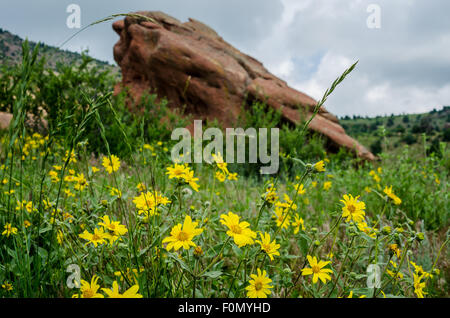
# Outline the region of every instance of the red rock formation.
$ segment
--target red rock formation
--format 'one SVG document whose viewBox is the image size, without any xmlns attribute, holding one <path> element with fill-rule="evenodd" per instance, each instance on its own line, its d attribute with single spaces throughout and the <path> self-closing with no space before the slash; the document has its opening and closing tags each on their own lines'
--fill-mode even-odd
<svg viewBox="0 0 450 318">
<path fill-rule="evenodd" d="M 128 87 L 133 97 L 138 100 L 144 93 L 156 93 L 160 97 L 167 97 L 170 107 L 174 109 L 186 106 L 185 111 L 198 119 L 210 120 L 217 119 L 226 127 L 232 127 L 238 117 L 242 104 L 251 100 L 263 100 L 269 106 L 280 110 L 285 120 L 298 124 L 309 118 L 316 103 L 314 99 L 289 87 L 286 83 L 269 72 L 260 62 L 238 50 L 226 42 L 213 30 L 201 22 L 191 19 L 186 24 L 161 12 L 137 12 L 137 14 L 151 18 L 151 20 L 137 17 L 128 17 L 113 24 L 114 30 L 120 35 L 120 39 L 114 47 L 114 57 L 122 70 L 123 82 L 115 87 L 118 93 L 124 86 Z M 335 144 L 355 151 L 362 158 L 373 160 L 374 156 L 355 140 L 347 135 L 335 116 L 322 107 L 319 113 L 311 122 L 310 128 L 326 136 Z"/>
</svg>

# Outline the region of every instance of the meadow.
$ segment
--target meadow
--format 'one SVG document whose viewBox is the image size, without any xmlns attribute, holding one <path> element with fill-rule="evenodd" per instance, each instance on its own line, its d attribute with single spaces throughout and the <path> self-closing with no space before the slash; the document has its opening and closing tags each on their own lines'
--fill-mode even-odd
<svg viewBox="0 0 450 318">
<path fill-rule="evenodd" d="M 155 96 L 148 96 L 141 101 L 142 112 L 134 114 L 127 109 L 126 92 L 113 97 L 110 92 L 117 78 L 91 65 L 87 56 L 79 64 L 59 65 L 57 71 L 46 68 L 43 61 L 37 59 L 38 47 L 32 51 L 24 44 L 22 63 L 17 66 L 3 66 L 0 78 L 1 110 L 11 112 L 14 116 L 8 129 L 1 132 L 0 165 L 0 297 L 163 297 L 282 297 L 295 298 L 448 297 L 450 275 L 448 254 L 449 224 L 448 182 L 449 162 L 448 143 L 440 143 L 440 153 L 419 152 L 406 144 L 391 153 L 387 143 L 376 162 L 365 162 L 344 151 L 328 154 L 322 137 L 285 125 L 281 129 L 281 167 L 277 175 L 263 176 L 258 173 L 259 164 L 226 164 L 218 153 L 211 164 L 185 164 L 172 162 L 170 152 L 174 142 L 170 140 L 171 131 L 177 127 L 184 127 L 189 118 L 169 111 L 164 100 L 158 101 Z M 245 125 L 255 127 L 270 127 L 280 124 L 278 115 L 257 104 L 246 112 Z M 45 114 L 47 121 L 45 125 L 36 120 Z"/>
</svg>

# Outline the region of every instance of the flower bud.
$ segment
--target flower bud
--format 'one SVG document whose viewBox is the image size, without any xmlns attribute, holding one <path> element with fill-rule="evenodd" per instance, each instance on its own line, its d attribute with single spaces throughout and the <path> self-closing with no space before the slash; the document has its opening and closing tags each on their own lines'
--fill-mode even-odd
<svg viewBox="0 0 450 318">
<path fill-rule="evenodd" d="M 382 228 L 382 232 L 385 236 L 386 235 L 390 234 L 392 230 L 390 226 L 386 226 Z"/>
<path fill-rule="evenodd" d="M 416 234 L 416 240 L 420 242 L 424 240 L 425 236 L 424 238 L 424 233 L 420 232 L 419 232 L 417 233 Z"/>
<path fill-rule="evenodd" d="M 203 251 L 201 247 L 202 246 L 197 246 L 194 250 L 194 256 L 199 257 L 203 255 Z"/>
</svg>

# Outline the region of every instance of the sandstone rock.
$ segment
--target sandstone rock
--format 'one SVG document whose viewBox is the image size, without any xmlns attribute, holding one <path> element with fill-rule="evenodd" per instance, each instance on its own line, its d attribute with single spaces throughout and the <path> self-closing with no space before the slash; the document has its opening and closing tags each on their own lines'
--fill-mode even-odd
<svg viewBox="0 0 450 318">
<path fill-rule="evenodd" d="M 5 112 L 0 112 L 0 129 L 7 129 L 9 126 L 13 116 L 12 114 Z"/>
<path fill-rule="evenodd" d="M 287 83 L 270 73 L 260 62 L 238 50 L 223 40 L 214 30 L 202 23 L 193 19 L 183 23 L 161 12 L 136 12 L 152 20 L 136 17 L 128 17 L 113 24 L 113 29 L 120 35 L 120 39 L 114 47 L 114 57 L 122 70 L 123 81 L 115 87 L 116 94 L 124 87 L 128 88 L 136 101 L 145 93 L 155 93 L 160 97 L 167 97 L 170 108 L 175 109 L 185 107 L 185 112 L 192 114 L 195 119 L 211 120 L 216 119 L 226 127 L 232 127 L 239 115 L 242 105 L 256 100 L 265 101 L 268 106 L 280 110 L 285 120 L 298 125 L 309 118 L 316 103 L 314 99 L 301 92 L 289 87 Z M 360 157 L 370 160 L 376 159 L 367 149 L 345 133 L 344 129 L 340 126 L 337 118 L 322 107 L 319 113 L 311 122 L 310 129 L 321 133 L 337 146 L 343 146 L 354 151 Z"/>
<path fill-rule="evenodd" d="M 44 119 L 46 115 L 46 111 L 42 110 L 43 116 L 43 118 L 40 118 L 32 114 L 27 114 L 26 121 L 25 119 L 25 124 L 26 126 L 35 130 L 43 133 L 47 131 L 48 127 L 48 122 Z M 9 128 L 10 125 L 13 118 L 13 114 L 6 112 L 0 112 L 0 130 L 4 130 Z"/>
</svg>

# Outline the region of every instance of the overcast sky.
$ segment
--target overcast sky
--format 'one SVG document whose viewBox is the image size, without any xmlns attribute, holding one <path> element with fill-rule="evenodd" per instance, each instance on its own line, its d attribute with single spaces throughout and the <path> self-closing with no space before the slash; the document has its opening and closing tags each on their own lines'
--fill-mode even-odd
<svg viewBox="0 0 450 318">
<path fill-rule="evenodd" d="M 112 14 L 144 10 L 160 10 L 184 22 L 189 16 L 210 25 L 227 41 L 242 51 L 260 60 L 270 71 L 288 82 L 290 86 L 318 99 L 337 76 L 355 61 L 360 60 L 358 67 L 333 94 L 326 103 L 327 109 L 336 115 L 376 115 L 424 112 L 450 104 L 450 0 L 248 0 L 113 0 L 105 1 L 83 0 L 38 0 L 1 0 L 0 5 L 0 27 L 31 40 L 57 46 L 78 30 L 66 27 L 67 5 L 74 3 L 81 7 L 81 27 Z M 76 51 L 87 49 L 93 57 L 114 63 L 112 49 L 118 37 L 111 27 L 111 21 L 89 28 L 67 43 L 63 48 Z M 380 28 L 368 28 L 367 21 L 375 11 L 367 12 L 370 4 L 376 4 L 381 10 Z"/>
</svg>

